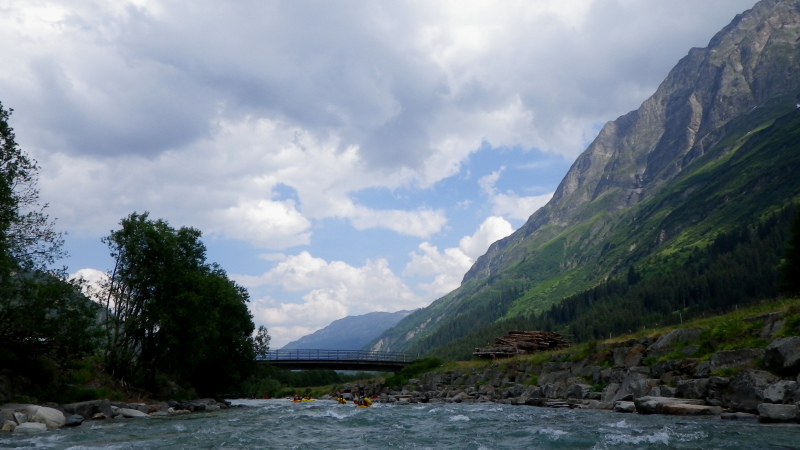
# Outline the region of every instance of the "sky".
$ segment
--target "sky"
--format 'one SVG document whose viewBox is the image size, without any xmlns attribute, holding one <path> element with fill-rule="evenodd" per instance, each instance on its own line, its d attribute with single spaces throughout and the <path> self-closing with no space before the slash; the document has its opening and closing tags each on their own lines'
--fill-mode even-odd
<svg viewBox="0 0 800 450">
<path fill-rule="evenodd" d="M 469 267 L 493 242 L 510 234 L 547 202 L 572 163 L 608 121 L 639 107 L 691 47 L 705 47 L 716 32 L 754 4 L 754 0 L 559 0 L 450 1 L 90 0 L 0 0 L 0 102 L 9 109 L 19 146 L 39 162 L 39 196 L 64 236 L 69 257 L 59 262 L 73 275 L 96 280 L 113 267 L 108 248 L 101 242 L 129 213 L 146 211 L 174 227 L 189 226 L 202 230 L 208 261 L 219 263 L 233 280 L 248 289 L 255 324 L 267 326 L 275 349 L 345 316 L 423 307 L 457 287 Z"/>
</svg>

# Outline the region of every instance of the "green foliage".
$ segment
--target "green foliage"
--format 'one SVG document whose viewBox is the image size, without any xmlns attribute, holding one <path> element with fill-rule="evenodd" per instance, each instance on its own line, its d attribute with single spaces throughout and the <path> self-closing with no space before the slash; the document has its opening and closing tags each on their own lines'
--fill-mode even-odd
<svg viewBox="0 0 800 450">
<path fill-rule="evenodd" d="M 271 338 L 266 327 L 262 325 L 260 325 L 255 335 L 253 344 L 254 348 L 254 353 L 257 358 L 265 358 L 269 352 L 269 345 Z"/>
<path fill-rule="evenodd" d="M 712 372 L 711 374 L 712 376 L 725 377 L 731 377 L 742 371 L 742 367 L 728 367 Z"/>
<path fill-rule="evenodd" d="M 53 223 L 44 212 L 47 207 L 39 204 L 37 183 L 39 167 L 16 145 L 14 133 L 8 122 L 12 110 L 5 110 L 0 103 L 0 350 L 0 368 L 6 369 L 15 383 L 24 386 L 33 394 L 47 399 L 62 389 L 65 367 L 73 360 L 93 352 L 97 346 L 96 305 L 82 295 L 78 284 L 65 281 L 68 275 L 63 271 L 51 270 L 46 267 L 63 255 L 61 233 L 54 230 Z"/>
<path fill-rule="evenodd" d="M 387 378 L 385 384 L 389 386 L 400 386 L 408 383 L 409 380 L 416 377 L 421 374 L 432 371 L 442 366 L 443 361 L 437 358 L 423 358 L 413 362 L 394 375 Z"/>
<path fill-rule="evenodd" d="M 175 230 L 166 221 L 149 219 L 148 214 L 134 213 L 121 221 L 121 228 L 105 238 L 115 262 L 115 266 L 103 291 L 104 305 L 107 310 L 105 360 L 115 377 L 131 380 L 155 390 L 157 374 L 164 373 L 177 380 L 187 382 L 202 395 L 212 395 L 216 392 L 228 390 L 245 379 L 254 368 L 253 321 L 247 308 L 248 292 L 230 280 L 220 267 L 205 262 L 205 247 L 200 240 L 200 230 L 184 227 Z M 265 328 L 262 332 L 262 344 L 268 345 Z"/>
<path fill-rule="evenodd" d="M 784 260 L 781 267 L 781 290 L 784 294 L 791 295 L 800 295 L 800 208 L 798 208 L 795 219 L 792 225 L 791 236 L 788 244 Z"/>
</svg>

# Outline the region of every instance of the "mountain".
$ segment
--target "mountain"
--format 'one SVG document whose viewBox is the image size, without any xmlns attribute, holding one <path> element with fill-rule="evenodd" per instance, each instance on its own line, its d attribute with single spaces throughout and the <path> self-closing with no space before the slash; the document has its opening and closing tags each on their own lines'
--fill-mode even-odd
<svg viewBox="0 0 800 450">
<path fill-rule="evenodd" d="M 284 345 L 283 350 L 302 349 L 359 350 L 386 330 L 393 327 L 413 311 L 399 311 L 394 313 L 382 312 L 375 312 L 357 316 L 349 316 L 335 321 L 326 327 L 311 334 Z"/>
<path fill-rule="evenodd" d="M 490 330 L 533 326 L 565 329 L 585 337 L 588 331 L 575 326 L 577 319 L 593 325 L 589 335 L 683 318 L 683 313 L 696 314 L 775 294 L 774 269 L 780 259 L 779 250 L 788 207 L 800 199 L 800 112 L 800 0 L 762 0 L 715 35 L 706 48 L 694 48 L 673 68 L 654 94 L 637 109 L 606 124 L 588 148 L 577 158 L 548 204 L 534 213 L 518 231 L 492 245 L 467 272 L 459 288 L 413 314 L 369 344 L 369 348 L 424 353 L 460 342 L 478 345 Z M 765 275 L 757 280 L 745 275 L 730 278 L 734 266 L 720 266 L 720 260 L 745 266 L 758 258 L 742 256 L 743 250 L 716 245 L 722 237 L 761 255 Z M 596 324 L 583 314 L 589 311 L 617 324 L 615 329 Z M 696 279 L 705 279 L 708 286 L 694 286 Z M 640 312 L 641 316 L 626 318 L 632 309 Z M 635 293 L 641 304 L 628 301 Z M 761 273 L 761 267 L 747 273 Z"/>
</svg>

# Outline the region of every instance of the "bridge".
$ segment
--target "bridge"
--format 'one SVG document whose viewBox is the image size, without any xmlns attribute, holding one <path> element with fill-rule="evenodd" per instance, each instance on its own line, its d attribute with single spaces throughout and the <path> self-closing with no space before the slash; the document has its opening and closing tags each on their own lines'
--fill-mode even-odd
<svg viewBox="0 0 800 450">
<path fill-rule="evenodd" d="M 291 370 L 312 370 L 316 369 L 370 371 L 397 372 L 414 360 L 404 353 L 394 352 L 344 350 L 327 350 L 299 349 L 297 350 L 272 350 L 263 358 L 258 358 L 257 361 L 267 362 L 276 367 Z"/>
</svg>

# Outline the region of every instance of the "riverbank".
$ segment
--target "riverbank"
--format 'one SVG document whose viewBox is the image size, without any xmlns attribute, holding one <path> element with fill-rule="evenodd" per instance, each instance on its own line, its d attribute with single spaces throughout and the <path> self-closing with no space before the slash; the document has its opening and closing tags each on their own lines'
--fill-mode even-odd
<svg viewBox="0 0 800 450">
<path fill-rule="evenodd" d="M 0 406 L 0 432 L 38 432 L 82 425 L 86 421 L 101 421 L 109 419 L 120 419 L 150 417 L 159 417 L 181 415 L 196 412 L 211 412 L 231 408 L 231 403 L 227 401 L 219 401 L 212 399 L 201 399 L 180 402 L 175 401 L 152 403 L 138 403 L 114 402 L 104 399 L 60 405 L 6 404 Z"/>
<path fill-rule="evenodd" d="M 710 415 L 728 419 L 751 419 L 766 423 L 778 422 L 797 423 L 800 412 L 800 309 L 796 301 L 784 303 L 778 311 L 763 312 L 763 307 L 691 323 L 684 327 L 618 340 L 591 343 L 559 351 L 422 374 L 401 386 L 387 386 L 380 382 L 345 386 L 344 390 L 378 397 L 379 401 L 390 403 L 481 402 L 561 408 L 605 409 L 625 413 L 689 415 Z"/>
</svg>

